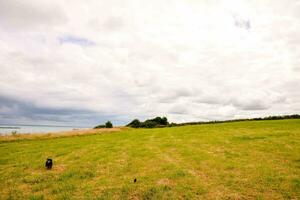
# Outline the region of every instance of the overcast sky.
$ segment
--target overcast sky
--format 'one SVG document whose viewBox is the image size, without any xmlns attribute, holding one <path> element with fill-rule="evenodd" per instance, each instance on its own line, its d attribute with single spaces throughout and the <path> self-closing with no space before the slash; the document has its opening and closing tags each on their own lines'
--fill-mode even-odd
<svg viewBox="0 0 300 200">
<path fill-rule="evenodd" d="M 60 124 L 75 125 L 95 125 L 110 119 L 114 124 L 125 124 L 135 118 L 143 119 L 158 116 L 167 116 L 169 121 L 178 122 L 230 119 L 285 114 L 300 113 L 300 0 L 150 0 L 53 0 L 49 1 L 35 0 L 0 0 L 0 123 Z"/>
</svg>

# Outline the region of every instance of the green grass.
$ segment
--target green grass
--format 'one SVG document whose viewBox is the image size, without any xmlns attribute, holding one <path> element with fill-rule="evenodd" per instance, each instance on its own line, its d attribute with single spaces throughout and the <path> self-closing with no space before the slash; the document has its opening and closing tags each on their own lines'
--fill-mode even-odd
<svg viewBox="0 0 300 200">
<path fill-rule="evenodd" d="M 0 142 L 0 199 L 163 199 L 300 199 L 300 120 L 280 120 L 276 121 L 258 121 L 200 125 L 157 129 L 128 129 L 117 132 L 104 134 L 44 139 L 5 141 Z M 54 168 L 48 172 L 44 167 L 44 163 L 47 157 L 54 158 Z M 133 183 L 134 178 L 137 178 L 137 182 Z"/>
</svg>

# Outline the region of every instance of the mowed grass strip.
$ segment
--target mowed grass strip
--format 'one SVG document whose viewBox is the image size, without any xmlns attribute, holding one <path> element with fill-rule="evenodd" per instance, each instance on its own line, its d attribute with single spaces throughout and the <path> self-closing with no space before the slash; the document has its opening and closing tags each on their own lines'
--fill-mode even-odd
<svg viewBox="0 0 300 200">
<path fill-rule="evenodd" d="M 84 135 L 69 137 L 42 139 L 7 141 L 0 142 L 0 199 L 300 199 L 300 120 L 278 120 L 276 121 L 258 121 L 200 125 L 155 129 L 126 129 L 116 132 L 104 134 Z M 46 170 L 44 164 L 48 156 L 54 160 L 53 170 Z"/>
</svg>

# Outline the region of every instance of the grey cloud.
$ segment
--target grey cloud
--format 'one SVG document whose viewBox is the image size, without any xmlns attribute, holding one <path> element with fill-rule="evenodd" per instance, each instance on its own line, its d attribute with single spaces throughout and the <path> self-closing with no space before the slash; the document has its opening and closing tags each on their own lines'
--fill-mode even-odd
<svg viewBox="0 0 300 200">
<path fill-rule="evenodd" d="M 242 110 L 250 110 L 248 111 L 255 110 L 266 110 L 271 107 L 269 106 L 271 105 L 268 105 L 261 99 L 262 100 L 258 99 L 252 99 L 254 100 L 246 101 L 248 100 L 243 101 L 239 101 L 233 100 L 232 104 L 238 108 Z"/>
<path fill-rule="evenodd" d="M 220 93 L 202 94 L 195 98 L 190 101 L 192 101 L 196 103 L 209 104 L 207 105 L 229 106 L 233 106 L 241 110 L 249 111 L 258 110 L 268 110 L 272 105 L 277 104 L 282 104 L 286 103 L 287 97 L 283 94 L 274 93 L 270 93 L 262 91 L 256 91 L 251 89 L 251 90 L 243 92 L 238 91 L 238 90 L 233 92 L 227 93 Z"/>
<path fill-rule="evenodd" d="M 244 19 L 240 17 L 236 16 L 232 17 L 234 18 L 234 25 L 239 28 L 243 28 L 248 30 L 251 29 L 251 23 L 249 19 Z"/>
<path fill-rule="evenodd" d="M 295 67 L 292 69 L 296 72 L 300 72 L 300 67 Z"/>
<path fill-rule="evenodd" d="M 112 17 L 108 18 L 104 23 L 103 26 L 106 30 L 116 31 L 122 28 L 123 24 L 123 22 L 122 18 L 118 17 Z"/>
<path fill-rule="evenodd" d="M 195 102 L 202 103 L 212 105 L 217 105 L 221 106 L 232 105 L 239 109 L 244 110 L 250 110 L 248 111 L 255 110 L 266 110 L 270 108 L 270 105 L 266 104 L 263 99 L 254 99 L 250 100 L 246 99 L 241 100 L 237 99 L 221 99 L 217 96 L 210 96 L 212 97 L 202 98 L 199 99 Z"/>
<path fill-rule="evenodd" d="M 0 0 L 0 27 L 11 29 L 9 28 L 17 29 L 21 29 L 28 30 L 34 27 L 39 27 L 43 26 L 47 27 L 50 25 L 60 24 L 66 21 L 67 19 L 65 15 L 60 7 L 52 4 L 46 4 L 40 1 L 28 0 L 30 1 L 6 0 Z"/>
<path fill-rule="evenodd" d="M 0 124 L 15 123 L 24 123 L 24 119 L 26 120 L 25 123 L 45 123 L 56 124 L 61 125 L 66 124 L 82 126 L 92 126 L 98 123 L 103 122 L 108 119 L 113 120 L 118 118 L 115 116 L 110 116 L 95 112 L 87 110 L 56 108 L 39 107 L 29 102 L 25 102 L 21 100 L 12 99 L 8 97 L 0 96 Z"/>
<path fill-rule="evenodd" d="M 172 107 L 167 111 L 171 114 L 175 114 L 180 115 L 187 114 L 189 113 L 188 108 L 188 106 L 183 104 L 174 104 L 176 105 L 172 105 Z"/>
<path fill-rule="evenodd" d="M 194 102 L 199 103 L 207 104 L 211 104 L 213 105 L 218 104 L 223 105 L 221 104 L 226 104 L 226 101 L 222 100 L 221 97 L 216 94 L 205 95 L 201 94 L 203 95 L 200 95 L 193 100 Z"/>
<path fill-rule="evenodd" d="M 188 97 L 194 95 L 192 89 L 191 89 L 187 87 L 186 88 L 179 86 L 176 88 L 172 87 L 167 87 L 160 92 L 158 96 L 158 101 L 162 103 L 169 103 L 176 102 L 178 99 Z M 196 95 L 198 95 L 197 93 Z"/>
<path fill-rule="evenodd" d="M 101 31 L 106 32 L 104 31 L 111 32 L 115 32 L 119 31 L 123 28 L 124 24 L 124 22 L 122 18 L 120 17 L 110 16 L 112 17 L 108 17 L 104 20 L 96 18 L 90 20 L 89 22 L 89 26 L 93 29 L 97 31 Z"/>
</svg>

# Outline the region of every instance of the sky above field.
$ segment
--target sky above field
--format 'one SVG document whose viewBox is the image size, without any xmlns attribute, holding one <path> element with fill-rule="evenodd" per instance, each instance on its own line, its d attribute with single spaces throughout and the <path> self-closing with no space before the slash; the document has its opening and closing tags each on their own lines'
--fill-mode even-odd
<svg viewBox="0 0 300 200">
<path fill-rule="evenodd" d="M 158 116 L 167 116 L 169 121 L 178 122 L 232 119 L 284 114 L 300 113 L 300 0 L 162 0 L 91 0 L 87 1 L 55 0 L 48 1 L 34 0 L 0 0 L 0 123 L 61 124 L 90 126 L 110 120 L 115 124 L 125 124 L 135 118 L 143 119 Z"/>
</svg>

